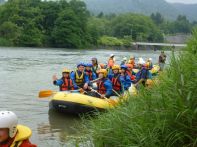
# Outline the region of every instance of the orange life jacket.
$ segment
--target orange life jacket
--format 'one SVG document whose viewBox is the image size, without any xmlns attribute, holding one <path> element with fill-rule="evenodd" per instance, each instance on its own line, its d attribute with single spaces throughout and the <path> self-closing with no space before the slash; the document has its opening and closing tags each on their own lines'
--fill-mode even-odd
<svg viewBox="0 0 197 147">
<path fill-rule="evenodd" d="M 113 59 L 111 57 L 108 61 L 108 67 L 111 67 L 115 64 Z"/>
<path fill-rule="evenodd" d="M 121 84 L 119 80 L 120 75 L 116 76 L 118 77 L 113 77 L 112 80 L 113 89 L 116 91 L 120 91 L 121 89 Z"/>
<path fill-rule="evenodd" d="M 98 93 L 103 94 L 107 93 L 106 92 L 106 88 L 104 86 L 104 82 L 107 80 L 105 79 L 101 79 L 103 80 L 99 80 L 97 83 L 98 91 L 97 89 Z"/>
<path fill-rule="evenodd" d="M 74 90 L 74 88 L 72 80 L 69 78 L 62 78 L 63 82 L 63 83 L 60 87 L 60 91 Z"/>
<path fill-rule="evenodd" d="M 93 74 L 91 70 L 87 71 L 88 70 L 85 71 L 88 76 L 90 81 L 94 80 L 93 79 L 92 76 Z"/>
<path fill-rule="evenodd" d="M 132 81 L 135 80 L 135 76 L 131 74 L 133 73 L 127 70 L 126 72 L 128 76 L 129 76 Z"/>
</svg>

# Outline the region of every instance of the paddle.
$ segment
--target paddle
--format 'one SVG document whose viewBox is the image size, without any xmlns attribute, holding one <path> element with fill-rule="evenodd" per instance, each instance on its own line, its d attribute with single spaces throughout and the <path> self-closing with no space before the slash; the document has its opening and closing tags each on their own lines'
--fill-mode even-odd
<svg viewBox="0 0 197 147">
<path fill-rule="evenodd" d="M 119 97 L 121 97 L 121 95 L 113 89 L 111 90 Z"/>
<path fill-rule="evenodd" d="M 105 97 L 103 98 L 113 105 L 118 104 L 113 100 L 109 99 Z M 90 90 L 96 93 L 100 96 L 102 96 L 100 93 L 90 87 Z"/>
<path fill-rule="evenodd" d="M 55 94 L 56 92 L 57 94 L 57 92 L 50 90 L 43 90 L 39 92 L 39 98 L 44 98 L 49 97 Z M 71 90 L 67 92 L 75 92 L 80 91 L 80 89 L 78 90 Z M 63 91 L 62 90 L 62 92 L 63 92 Z"/>
<path fill-rule="evenodd" d="M 102 78 L 98 78 L 89 82 L 92 83 L 96 82 Z"/>
<path fill-rule="evenodd" d="M 56 93 L 57 92 L 55 92 L 51 90 L 42 90 L 44 91 L 40 91 L 39 94 L 39 98 L 44 98 L 49 97 Z"/>
</svg>

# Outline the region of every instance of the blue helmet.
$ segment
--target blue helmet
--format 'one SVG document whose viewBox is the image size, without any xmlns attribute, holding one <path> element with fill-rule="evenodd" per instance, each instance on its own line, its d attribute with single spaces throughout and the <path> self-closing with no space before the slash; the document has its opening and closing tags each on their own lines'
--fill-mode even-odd
<svg viewBox="0 0 197 147">
<path fill-rule="evenodd" d="M 91 67 L 94 66 L 90 63 L 87 63 L 86 66 L 87 67 Z"/>
<path fill-rule="evenodd" d="M 85 66 L 85 63 L 81 62 L 78 64 L 77 63 L 77 68 L 80 66 Z"/>
<path fill-rule="evenodd" d="M 125 69 L 125 71 L 128 67 L 125 65 L 121 65 L 121 69 Z"/>
</svg>

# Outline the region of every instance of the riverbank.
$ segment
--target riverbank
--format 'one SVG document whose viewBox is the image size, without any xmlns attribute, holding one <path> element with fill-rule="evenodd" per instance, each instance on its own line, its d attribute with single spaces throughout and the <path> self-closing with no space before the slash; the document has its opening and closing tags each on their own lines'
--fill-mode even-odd
<svg viewBox="0 0 197 147">
<path fill-rule="evenodd" d="M 196 97 L 197 93 L 196 89 L 197 85 L 196 73 L 197 73 L 196 61 L 197 41 L 197 30 L 195 30 L 192 38 L 185 49 L 186 52 L 175 58 L 173 52 L 171 58 L 170 67 L 159 76 L 159 83 L 155 83 L 153 87 L 149 89 L 140 89 L 139 95 L 135 97 L 131 97 L 127 103 L 123 104 L 117 108 L 106 113 L 102 114 L 97 117 L 85 122 L 86 130 L 88 134 L 89 140 L 93 140 L 94 145 L 99 147 L 106 146 L 135 146 L 152 147 L 159 146 L 157 147 L 168 146 L 168 147 L 175 146 L 190 146 L 192 147 L 197 146 L 197 140 L 196 136 L 197 132 L 197 101 Z"/>
</svg>

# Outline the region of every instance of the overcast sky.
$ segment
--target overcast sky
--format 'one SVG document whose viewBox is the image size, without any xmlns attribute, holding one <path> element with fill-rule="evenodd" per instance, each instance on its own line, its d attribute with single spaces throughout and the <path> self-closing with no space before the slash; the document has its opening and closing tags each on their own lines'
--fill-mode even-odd
<svg viewBox="0 0 197 147">
<path fill-rule="evenodd" d="M 179 2 L 189 4 L 193 3 L 197 3 L 197 0 L 167 0 L 165 1 L 172 2 Z"/>
</svg>

